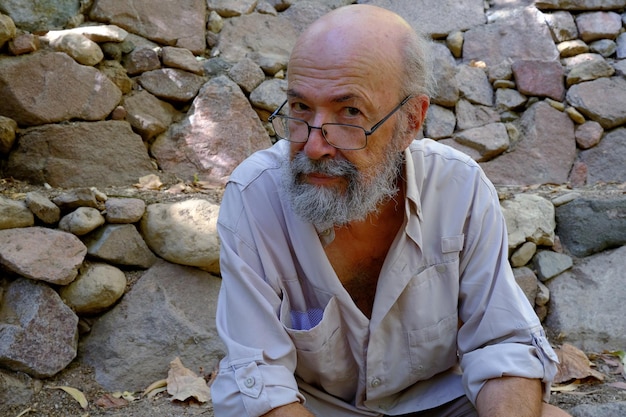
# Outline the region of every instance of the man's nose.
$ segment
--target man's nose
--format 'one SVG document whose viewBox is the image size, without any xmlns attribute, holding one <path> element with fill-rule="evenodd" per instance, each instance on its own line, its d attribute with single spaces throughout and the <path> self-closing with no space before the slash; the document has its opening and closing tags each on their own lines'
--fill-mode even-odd
<svg viewBox="0 0 626 417">
<path fill-rule="evenodd" d="M 336 152 L 336 148 L 329 144 L 325 138 L 323 132 L 323 124 L 322 127 L 318 126 L 310 126 L 310 130 L 308 139 L 304 146 L 304 152 L 310 159 L 315 160 L 321 159 L 325 157 L 334 157 Z"/>
</svg>

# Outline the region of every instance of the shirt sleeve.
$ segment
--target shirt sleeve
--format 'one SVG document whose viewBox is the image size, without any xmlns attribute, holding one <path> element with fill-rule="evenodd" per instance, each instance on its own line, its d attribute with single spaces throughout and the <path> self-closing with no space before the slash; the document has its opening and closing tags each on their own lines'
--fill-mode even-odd
<svg viewBox="0 0 626 417">
<path fill-rule="evenodd" d="M 298 401 L 303 403 L 304 397 L 299 393 L 295 378 L 296 354 L 292 343 L 278 317 L 281 300 L 281 291 L 271 286 L 265 278 L 261 260 L 254 239 L 238 185 L 231 182 L 227 187 L 223 198 L 218 223 L 218 229 L 221 241 L 221 261 L 222 283 L 218 300 L 216 319 L 218 332 L 226 348 L 227 355 L 222 359 L 217 377 L 212 386 L 212 396 L 215 414 L 224 417 L 260 416 L 279 406 Z"/>
<path fill-rule="evenodd" d="M 487 380 L 504 376 L 515 376 L 542 380 L 544 384 L 544 401 L 549 399 L 550 385 L 556 373 L 557 356 L 551 348 L 538 318 L 523 292 L 515 281 L 508 259 L 508 247 L 506 226 L 495 190 L 482 173 L 476 183 L 475 193 L 466 228 L 466 245 L 461 255 L 460 280 L 459 318 L 462 324 L 458 333 L 458 345 L 463 373 L 464 388 L 469 399 L 475 404 L 479 392 Z"/>
</svg>

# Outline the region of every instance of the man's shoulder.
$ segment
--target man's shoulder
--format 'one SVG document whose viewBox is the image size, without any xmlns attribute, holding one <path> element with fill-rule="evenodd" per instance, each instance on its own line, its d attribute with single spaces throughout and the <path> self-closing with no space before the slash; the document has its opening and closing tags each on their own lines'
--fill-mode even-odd
<svg viewBox="0 0 626 417">
<path fill-rule="evenodd" d="M 249 156 L 239 165 L 234 169 L 229 178 L 229 183 L 236 183 L 245 187 L 267 173 L 278 172 L 285 161 L 287 149 L 283 140 L 268 148 L 256 152 Z"/>
<path fill-rule="evenodd" d="M 422 158 L 427 159 L 440 158 L 446 160 L 458 162 L 469 167 L 478 167 L 478 163 L 475 161 L 468 155 L 452 147 L 430 139 L 420 139 L 412 142 L 409 149 L 413 158 Z"/>
<path fill-rule="evenodd" d="M 470 156 L 460 151 L 449 146 L 430 139 L 420 139 L 412 142 L 409 149 L 418 182 L 431 184 L 431 185 L 449 182 L 453 178 L 456 183 L 462 182 L 466 184 L 474 183 L 478 181 L 485 184 L 491 189 L 493 186 L 478 163 Z"/>
</svg>

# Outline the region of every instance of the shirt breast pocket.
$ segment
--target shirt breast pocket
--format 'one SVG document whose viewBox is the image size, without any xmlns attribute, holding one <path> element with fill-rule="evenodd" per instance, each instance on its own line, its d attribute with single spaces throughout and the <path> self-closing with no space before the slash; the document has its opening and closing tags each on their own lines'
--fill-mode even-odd
<svg viewBox="0 0 626 417">
<path fill-rule="evenodd" d="M 458 360 L 457 355 L 456 338 L 458 326 L 457 314 L 454 314 L 443 319 L 434 325 L 421 329 L 408 332 L 407 335 L 409 347 L 409 352 L 410 364 L 413 377 L 419 380 L 427 379 L 454 366 Z"/>
<path fill-rule="evenodd" d="M 408 345 L 409 359 L 413 378 L 420 380 L 429 378 L 454 366 L 458 361 L 457 349 L 458 317 L 459 277 L 459 255 L 463 248 L 464 239 L 462 235 L 441 238 L 441 258 L 433 259 L 433 263 L 415 276 L 403 294 L 402 303 L 404 317 L 408 317 L 406 331 L 406 340 Z"/>
<path fill-rule="evenodd" d="M 324 309 L 322 318 L 313 328 L 302 330 L 291 328 L 290 320 L 285 317 L 293 317 L 293 312 L 288 312 L 288 306 L 284 303 L 288 300 L 284 299 L 281 307 L 281 320 L 296 349 L 297 361 L 295 374 L 307 383 L 321 388 L 330 394 L 349 401 L 355 393 L 358 372 L 340 317 L 340 313 L 336 298 L 332 297 Z"/>
</svg>

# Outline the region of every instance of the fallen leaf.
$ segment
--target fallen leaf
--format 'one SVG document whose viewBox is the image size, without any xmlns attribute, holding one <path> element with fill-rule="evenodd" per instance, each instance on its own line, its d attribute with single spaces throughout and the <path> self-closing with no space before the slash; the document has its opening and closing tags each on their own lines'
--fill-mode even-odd
<svg viewBox="0 0 626 417">
<path fill-rule="evenodd" d="M 122 392 L 121 391 L 117 391 L 113 393 L 112 392 L 112 396 L 116 398 L 122 398 L 127 401 L 130 402 L 134 401 L 138 399 L 133 392 L 126 391 Z"/>
<path fill-rule="evenodd" d="M 551 387 L 551 391 L 554 392 L 571 392 L 577 390 L 579 386 L 579 382 L 575 382 L 570 384 L 564 385 L 552 385 Z"/>
<path fill-rule="evenodd" d="M 218 188 L 212 183 L 208 181 L 195 181 L 191 184 L 195 187 L 193 188 L 199 189 L 212 190 Z"/>
<path fill-rule="evenodd" d="M 31 408 L 33 407 L 28 407 L 28 408 L 19 413 L 16 417 L 21 417 L 32 411 L 35 411 Z"/>
<path fill-rule="evenodd" d="M 624 366 L 624 351 L 616 351 L 610 352 L 606 351 L 600 354 L 590 354 L 589 357 L 591 360 L 596 361 L 600 360 L 610 367 L 615 369 L 611 370 L 610 374 L 620 374 L 626 378 L 626 372 Z"/>
<path fill-rule="evenodd" d="M 167 392 L 173 397 L 172 400 L 186 401 L 190 398 L 194 398 L 198 401 L 202 403 L 209 401 L 211 397 L 210 390 L 204 378 L 198 376 L 192 371 L 184 367 L 178 356 L 170 364 L 170 369 L 168 373 L 167 384 Z"/>
<path fill-rule="evenodd" d="M 188 187 L 183 183 L 177 183 L 166 190 L 167 193 L 171 193 L 176 194 L 182 193 L 186 191 Z"/>
<path fill-rule="evenodd" d="M 147 394 L 147 398 L 152 398 L 158 394 L 163 392 L 167 391 L 167 386 L 162 387 L 158 388 L 157 388 L 151 391 Z"/>
<path fill-rule="evenodd" d="M 591 359 L 600 359 L 605 362 L 608 366 L 612 367 L 616 367 L 618 368 L 623 365 L 620 359 L 609 354 L 601 354 L 596 357 Z"/>
<path fill-rule="evenodd" d="M 142 395 L 144 396 L 148 395 L 153 391 L 163 388 L 167 387 L 167 379 L 160 379 L 162 380 L 155 381 L 144 390 Z"/>
<path fill-rule="evenodd" d="M 626 365 L 626 352 L 622 350 L 618 350 L 616 351 L 612 351 L 604 352 L 619 358 L 623 365 Z"/>
<path fill-rule="evenodd" d="M 107 393 L 95 401 L 96 405 L 102 408 L 120 408 L 128 405 L 128 401 L 127 401 L 122 398 L 118 398 L 112 395 Z"/>
<path fill-rule="evenodd" d="M 88 402 L 84 394 L 79 390 L 75 388 L 67 386 L 49 386 L 48 389 L 60 389 L 71 395 L 80 405 L 83 409 L 87 409 L 88 405 Z"/>
<path fill-rule="evenodd" d="M 149 174 L 140 178 L 138 183 L 133 185 L 137 188 L 148 190 L 159 190 L 163 185 L 160 179 L 157 175 L 153 174 Z"/>
<path fill-rule="evenodd" d="M 613 356 L 614 356 L 619 359 L 619 361 L 617 367 L 618 368 L 616 373 L 619 373 L 626 378 L 626 369 L 625 371 L 626 363 L 626 352 L 622 350 L 609 352 L 607 353 Z"/>
<path fill-rule="evenodd" d="M 586 354 L 571 344 L 565 344 L 555 350 L 560 362 L 557 368 L 557 373 L 553 382 L 557 384 L 575 380 L 582 380 L 590 377 L 603 382 L 605 376 L 601 373 L 591 368 L 591 364 Z"/>
</svg>

